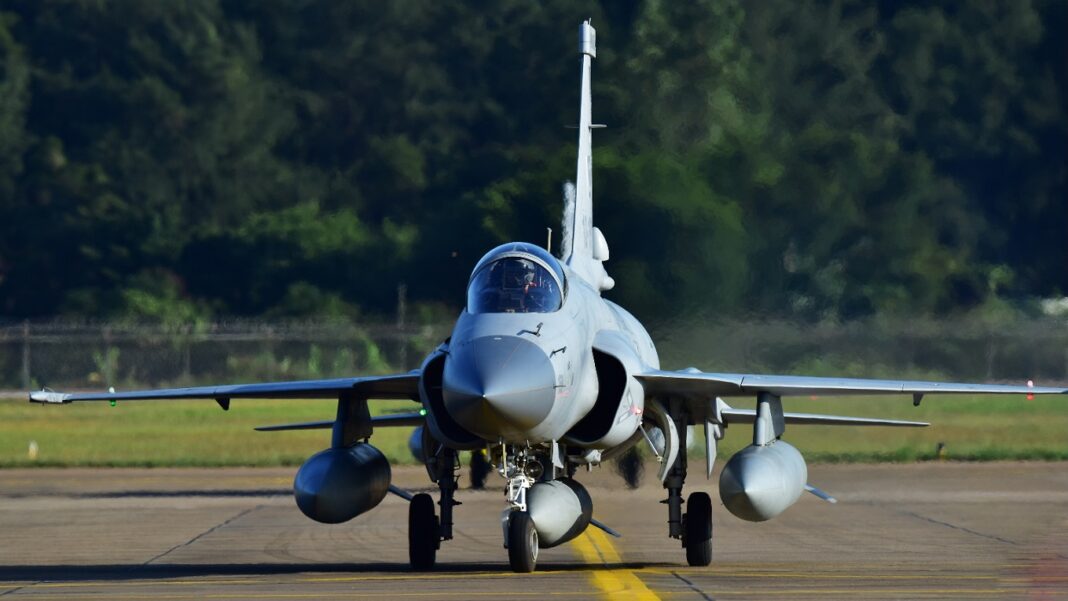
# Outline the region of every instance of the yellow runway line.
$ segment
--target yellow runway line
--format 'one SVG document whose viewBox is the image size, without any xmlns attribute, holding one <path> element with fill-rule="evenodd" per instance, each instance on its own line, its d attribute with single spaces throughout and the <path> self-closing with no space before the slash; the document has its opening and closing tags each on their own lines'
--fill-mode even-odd
<svg viewBox="0 0 1068 601">
<path fill-rule="evenodd" d="M 661 599 L 632 571 L 622 568 L 613 568 L 609 566 L 622 564 L 621 558 L 611 541 L 603 532 L 595 528 L 587 528 L 586 532 L 571 543 L 587 564 L 594 565 L 600 564 L 605 565 L 607 569 L 594 569 L 591 573 L 591 581 L 606 599 L 618 600 L 653 601 Z"/>
</svg>

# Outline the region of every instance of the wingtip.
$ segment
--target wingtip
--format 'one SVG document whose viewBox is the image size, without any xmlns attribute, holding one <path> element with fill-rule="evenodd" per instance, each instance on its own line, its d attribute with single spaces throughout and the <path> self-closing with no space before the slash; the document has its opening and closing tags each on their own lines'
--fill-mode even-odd
<svg viewBox="0 0 1068 601">
<path fill-rule="evenodd" d="M 62 393 L 45 390 L 30 392 L 29 398 L 30 402 L 56 404 L 69 403 L 71 395 L 66 393 Z"/>
</svg>

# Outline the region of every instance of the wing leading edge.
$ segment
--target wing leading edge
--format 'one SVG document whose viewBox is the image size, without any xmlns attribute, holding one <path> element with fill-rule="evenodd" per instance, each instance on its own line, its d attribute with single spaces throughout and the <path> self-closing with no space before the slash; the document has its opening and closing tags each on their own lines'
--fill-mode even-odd
<svg viewBox="0 0 1068 601">
<path fill-rule="evenodd" d="M 833 395 L 873 395 L 912 394 L 914 399 L 929 394 L 1068 394 L 1068 388 L 1033 386 L 915 381 L 773 375 L 706 373 L 694 370 L 674 371 L 655 370 L 634 376 L 645 385 L 646 394 L 704 398 L 736 396 L 749 396 L 764 392 L 780 396 Z"/>
<path fill-rule="evenodd" d="M 893 427 L 925 427 L 931 425 L 927 422 L 831 415 L 784 412 L 784 424 L 814 425 L 882 426 Z M 725 406 L 717 412 L 722 423 L 728 425 L 735 423 L 754 423 L 757 417 L 757 411 L 750 409 L 739 409 L 723 405 Z"/>
<path fill-rule="evenodd" d="M 353 394 L 362 398 L 387 400 L 396 399 L 418 400 L 419 371 L 404 374 L 364 377 L 259 383 L 119 392 L 81 393 L 66 393 L 47 391 L 32 392 L 29 396 L 31 402 L 46 403 L 68 403 L 76 401 L 161 400 L 196 399 L 213 399 L 221 402 L 236 398 L 251 399 L 301 399 L 336 398 L 344 394 Z"/>
<path fill-rule="evenodd" d="M 426 419 L 423 412 L 411 412 L 407 413 L 391 414 L 371 417 L 372 427 L 406 427 L 423 425 Z M 334 425 L 336 420 L 316 421 L 284 424 L 254 427 L 254 430 L 264 432 L 289 431 L 319 429 L 331 429 Z"/>
</svg>

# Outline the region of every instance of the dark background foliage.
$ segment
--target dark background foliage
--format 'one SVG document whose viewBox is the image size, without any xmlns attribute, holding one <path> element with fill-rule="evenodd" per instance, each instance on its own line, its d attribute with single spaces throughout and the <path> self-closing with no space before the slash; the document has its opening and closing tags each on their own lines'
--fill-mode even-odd
<svg viewBox="0 0 1068 601">
<path fill-rule="evenodd" d="M 772 315 L 805 320 L 912 314 L 940 315 L 987 305 L 1068 294 L 1068 54 L 1064 0 L 940 2 L 773 1 L 605 2 L 578 14 L 571 2 L 369 2 L 188 0 L 184 2 L 9 0 L 0 6 L 0 316 L 9 318 L 82 317 L 177 321 L 233 316 L 280 318 L 391 315 L 402 280 L 415 316 L 432 319 L 461 307 L 468 272 L 484 251 L 507 239 L 543 241 L 547 225 L 558 229 L 562 182 L 573 177 L 578 95 L 577 24 L 592 16 L 600 39 L 594 70 L 594 120 L 610 125 L 595 136 L 595 215 L 613 250 L 608 269 L 620 284 L 610 295 L 642 317 L 670 319 L 692 309 L 729 315 Z"/>
</svg>

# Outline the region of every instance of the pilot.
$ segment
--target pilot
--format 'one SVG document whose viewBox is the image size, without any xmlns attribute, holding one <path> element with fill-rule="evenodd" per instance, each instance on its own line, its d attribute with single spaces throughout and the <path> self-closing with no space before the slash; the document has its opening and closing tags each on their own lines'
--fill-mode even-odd
<svg viewBox="0 0 1068 601">
<path fill-rule="evenodd" d="M 524 261 L 524 267 L 527 271 L 524 275 L 524 285 L 523 290 L 525 311 L 546 312 L 553 310 L 554 292 L 554 286 L 551 280 L 538 272 L 538 267 L 530 262 Z"/>
<path fill-rule="evenodd" d="M 537 287 L 538 283 L 535 281 L 536 273 L 533 266 L 527 262 L 524 262 L 523 267 L 525 271 L 523 275 L 523 289 L 525 294 L 529 294 L 531 289 Z"/>
<path fill-rule="evenodd" d="M 500 262 L 504 276 L 500 282 L 500 305 L 498 309 L 507 312 L 525 312 L 529 311 L 527 304 L 528 291 L 536 285 L 536 274 L 534 265 L 529 261 L 522 259 L 507 259 Z"/>
<path fill-rule="evenodd" d="M 555 286 L 541 267 L 531 260 L 520 258 L 508 258 L 492 264 L 482 280 L 480 296 L 482 307 L 492 307 L 491 311 L 512 313 L 547 312 L 555 309 L 554 302 L 556 297 Z"/>
</svg>

